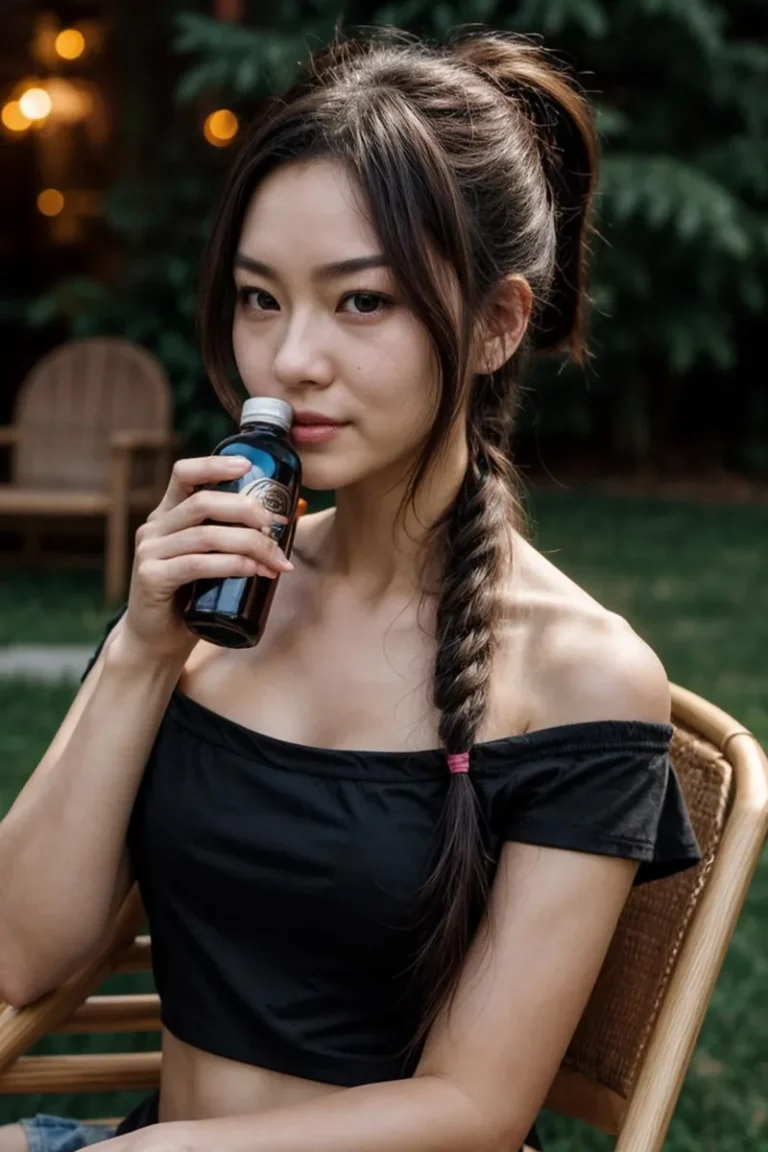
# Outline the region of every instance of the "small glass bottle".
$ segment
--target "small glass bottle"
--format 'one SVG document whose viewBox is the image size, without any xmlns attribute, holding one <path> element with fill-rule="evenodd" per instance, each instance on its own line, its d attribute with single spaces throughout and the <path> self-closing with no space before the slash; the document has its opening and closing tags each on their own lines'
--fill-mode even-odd
<svg viewBox="0 0 768 1152">
<path fill-rule="evenodd" d="M 296 527 L 301 481 L 301 463 L 287 436 L 293 420 L 293 410 L 287 402 L 272 398 L 253 398 L 246 401 L 242 409 L 240 431 L 217 445 L 212 454 L 244 456 L 251 461 L 252 468 L 240 478 L 216 486 L 218 490 L 242 493 L 260 501 L 271 511 L 288 519 L 286 524 L 276 524 L 270 533 L 289 557 Z M 240 648 L 256 646 L 263 633 L 279 577 L 250 576 L 198 580 L 189 585 L 183 617 L 190 631 L 204 640 L 223 647 Z"/>
</svg>

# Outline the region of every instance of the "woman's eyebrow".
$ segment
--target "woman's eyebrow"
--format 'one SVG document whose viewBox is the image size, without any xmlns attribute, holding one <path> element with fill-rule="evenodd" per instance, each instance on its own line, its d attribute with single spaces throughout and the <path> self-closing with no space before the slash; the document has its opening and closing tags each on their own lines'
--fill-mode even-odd
<svg viewBox="0 0 768 1152">
<path fill-rule="evenodd" d="M 311 279 L 319 281 L 329 280 L 373 268 L 390 267 L 390 262 L 384 254 L 373 254 L 373 255 L 349 259 L 320 266 L 313 270 Z M 276 270 L 267 264 L 238 251 L 234 259 L 234 266 L 274 280 L 279 278 Z"/>
</svg>

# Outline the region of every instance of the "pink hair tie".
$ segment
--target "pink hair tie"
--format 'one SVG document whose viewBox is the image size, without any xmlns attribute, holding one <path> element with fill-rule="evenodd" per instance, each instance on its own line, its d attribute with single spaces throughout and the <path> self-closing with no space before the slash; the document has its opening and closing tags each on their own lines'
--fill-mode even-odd
<svg viewBox="0 0 768 1152">
<path fill-rule="evenodd" d="M 447 762 L 449 769 L 452 774 L 465 773 L 469 772 L 469 752 L 447 754 Z"/>
</svg>

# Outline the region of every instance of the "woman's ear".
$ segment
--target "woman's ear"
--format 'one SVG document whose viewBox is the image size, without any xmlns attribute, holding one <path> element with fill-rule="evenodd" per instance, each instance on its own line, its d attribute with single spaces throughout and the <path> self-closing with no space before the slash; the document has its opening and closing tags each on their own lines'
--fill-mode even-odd
<svg viewBox="0 0 768 1152">
<path fill-rule="evenodd" d="M 474 374 L 489 375 L 499 370 L 513 355 L 523 340 L 532 311 L 533 297 L 531 289 L 526 279 L 519 275 L 511 275 L 504 280 L 496 290 L 487 308 L 485 318 L 477 340 L 472 369 Z"/>
</svg>

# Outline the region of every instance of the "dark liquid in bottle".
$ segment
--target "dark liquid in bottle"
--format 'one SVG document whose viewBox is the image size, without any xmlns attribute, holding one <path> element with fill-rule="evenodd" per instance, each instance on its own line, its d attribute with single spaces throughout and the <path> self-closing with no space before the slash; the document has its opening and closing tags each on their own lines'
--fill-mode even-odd
<svg viewBox="0 0 768 1152">
<path fill-rule="evenodd" d="M 283 432 L 272 424 L 245 424 L 240 431 L 217 446 L 213 454 L 245 456 L 253 466 L 242 478 L 216 486 L 218 490 L 245 493 L 262 502 L 271 511 L 288 518 L 288 524 L 276 526 L 271 534 L 289 557 L 295 531 L 301 478 L 300 460 Z M 230 577 L 198 580 L 187 586 L 188 594 L 183 612 L 185 622 L 190 631 L 201 638 L 223 647 L 242 648 L 255 646 L 263 633 L 279 577 L 271 578 L 257 575 L 249 577 Z"/>
</svg>

